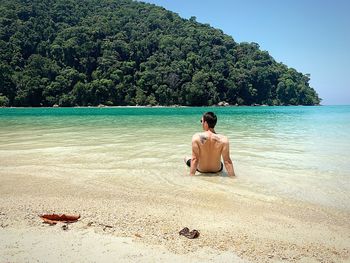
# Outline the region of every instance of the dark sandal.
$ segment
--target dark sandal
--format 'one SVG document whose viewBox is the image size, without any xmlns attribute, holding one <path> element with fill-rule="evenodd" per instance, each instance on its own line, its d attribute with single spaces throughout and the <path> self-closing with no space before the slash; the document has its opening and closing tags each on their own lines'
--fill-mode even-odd
<svg viewBox="0 0 350 263">
<path fill-rule="evenodd" d="M 190 239 L 194 239 L 199 237 L 200 233 L 196 230 L 188 231 L 190 230 L 187 227 L 183 228 L 180 232 L 179 230 L 179 235 L 182 235 Z"/>
</svg>

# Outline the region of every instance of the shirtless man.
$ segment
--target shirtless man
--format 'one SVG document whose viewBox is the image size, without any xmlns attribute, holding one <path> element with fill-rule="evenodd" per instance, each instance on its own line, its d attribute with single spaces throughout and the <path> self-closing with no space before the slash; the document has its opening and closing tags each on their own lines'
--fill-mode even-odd
<svg viewBox="0 0 350 263">
<path fill-rule="evenodd" d="M 221 161 L 221 155 L 226 169 L 229 176 L 235 176 L 233 165 L 229 152 L 229 142 L 227 137 L 222 135 L 216 134 L 214 128 L 216 124 L 217 120 L 216 115 L 212 112 L 206 112 L 202 117 L 201 121 L 204 132 L 196 133 L 192 138 L 192 158 L 187 160 L 186 163 L 190 168 L 190 175 L 195 175 L 196 171 L 203 173 L 215 173 L 223 171 L 223 165 Z"/>
</svg>

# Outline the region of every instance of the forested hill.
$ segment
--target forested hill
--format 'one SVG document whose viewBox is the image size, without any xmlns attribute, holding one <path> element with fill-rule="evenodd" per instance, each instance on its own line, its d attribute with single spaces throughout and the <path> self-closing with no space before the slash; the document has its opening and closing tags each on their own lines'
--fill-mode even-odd
<svg viewBox="0 0 350 263">
<path fill-rule="evenodd" d="M 114 105 L 213 105 L 224 100 L 230 104 L 247 105 L 257 104 L 280 105 L 312 105 L 319 104 L 320 100 L 314 89 L 309 86 L 309 76 L 276 61 L 265 51 L 261 51 L 257 43 L 236 43 L 233 38 L 206 24 L 197 23 L 195 17 L 185 20 L 176 14 L 154 5 L 127 0 L 0 0 L 0 106 L 52 106 L 56 104 L 61 106 Z"/>
</svg>

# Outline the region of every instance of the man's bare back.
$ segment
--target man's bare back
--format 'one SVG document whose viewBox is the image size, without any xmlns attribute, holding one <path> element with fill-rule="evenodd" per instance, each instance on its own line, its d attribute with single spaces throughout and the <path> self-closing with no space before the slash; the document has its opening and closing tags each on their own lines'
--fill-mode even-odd
<svg viewBox="0 0 350 263">
<path fill-rule="evenodd" d="M 227 142 L 227 137 L 213 133 L 209 131 L 195 134 L 192 139 L 192 146 L 197 153 L 199 157 L 198 168 L 197 166 L 198 171 L 213 172 L 218 172 L 222 170 L 221 159 L 221 155 L 225 142 Z"/>
<path fill-rule="evenodd" d="M 204 131 L 205 132 L 197 133 L 192 137 L 192 156 L 191 160 L 186 164 L 190 166 L 190 175 L 194 175 L 197 170 L 203 173 L 214 173 L 222 171 L 223 167 L 221 160 L 221 156 L 222 158 L 226 169 L 229 176 L 235 176 L 234 172 L 233 165 L 229 152 L 229 142 L 227 137 L 223 135 L 217 134 L 214 129 L 216 122 L 216 116 L 213 112 L 209 112 L 204 114 L 201 121 Z M 215 118 L 213 122 L 212 118 Z"/>
</svg>

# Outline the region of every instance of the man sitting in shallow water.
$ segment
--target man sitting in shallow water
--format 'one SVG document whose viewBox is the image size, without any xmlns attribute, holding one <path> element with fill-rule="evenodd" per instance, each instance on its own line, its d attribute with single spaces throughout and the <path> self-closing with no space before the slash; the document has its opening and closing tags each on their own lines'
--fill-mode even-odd
<svg viewBox="0 0 350 263">
<path fill-rule="evenodd" d="M 196 133 L 192 138 L 192 158 L 185 161 L 190 168 L 190 175 L 195 175 L 196 171 L 203 173 L 215 173 L 223 171 L 223 165 L 221 161 L 221 156 L 222 156 L 225 167 L 229 176 L 235 176 L 233 165 L 229 152 L 229 142 L 227 137 L 222 135 L 216 134 L 214 128 L 217 122 L 217 116 L 212 112 L 207 112 L 202 115 L 201 121 L 204 132 Z"/>
</svg>

